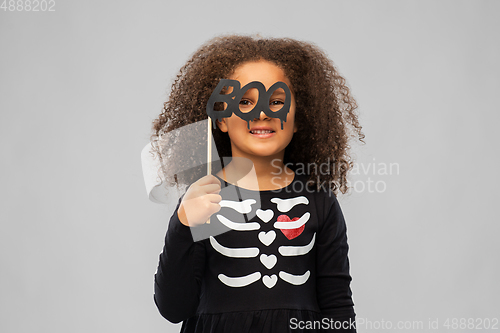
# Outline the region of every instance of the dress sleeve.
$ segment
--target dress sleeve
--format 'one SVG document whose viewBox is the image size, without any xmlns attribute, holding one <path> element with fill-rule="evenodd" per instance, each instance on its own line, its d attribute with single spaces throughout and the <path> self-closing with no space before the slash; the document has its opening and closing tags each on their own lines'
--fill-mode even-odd
<svg viewBox="0 0 500 333">
<path fill-rule="evenodd" d="M 354 307 L 350 285 L 351 277 L 349 271 L 347 232 L 346 224 L 339 204 L 332 192 L 330 192 L 323 207 L 326 216 L 319 226 L 317 244 L 317 295 L 318 303 L 324 318 L 328 318 L 331 325 L 328 327 L 341 327 L 337 325 L 342 325 L 343 328 L 329 331 L 354 333 L 356 330 L 354 321 L 355 317 Z"/>
<path fill-rule="evenodd" d="M 191 227 L 186 226 L 180 222 L 177 212 L 180 204 L 180 200 L 170 220 L 165 239 L 165 244 L 162 252 L 159 257 L 159 264 L 155 275 L 154 298 L 155 303 L 159 310 L 160 314 L 172 323 L 177 323 L 195 315 L 199 303 L 201 288 L 201 283 L 205 265 L 205 246 L 202 241 L 194 242 L 191 232 Z"/>
</svg>

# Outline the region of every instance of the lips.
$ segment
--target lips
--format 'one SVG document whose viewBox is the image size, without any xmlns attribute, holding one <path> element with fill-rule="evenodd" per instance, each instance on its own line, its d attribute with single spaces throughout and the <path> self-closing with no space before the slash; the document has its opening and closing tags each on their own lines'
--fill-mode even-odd
<svg viewBox="0 0 500 333">
<path fill-rule="evenodd" d="M 276 132 L 271 128 L 266 126 L 254 126 L 250 131 L 251 134 L 267 134 Z"/>
<path fill-rule="evenodd" d="M 274 133 L 274 131 L 270 130 L 251 130 L 250 133 L 253 134 L 265 134 Z"/>
<path fill-rule="evenodd" d="M 257 127 L 253 127 L 249 132 L 252 136 L 262 139 L 269 138 L 275 135 L 275 131 L 271 128 L 269 127 L 259 126 L 255 126 Z"/>
</svg>

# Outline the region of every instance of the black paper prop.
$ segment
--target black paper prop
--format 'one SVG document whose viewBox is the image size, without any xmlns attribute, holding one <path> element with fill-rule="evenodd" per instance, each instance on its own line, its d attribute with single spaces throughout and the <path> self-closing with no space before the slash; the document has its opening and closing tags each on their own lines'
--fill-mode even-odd
<svg viewBox="0 0 500 333">
<path fill-rule="evenodd" d="M 265 87 L 261 82 L 257 81 L 250 82 L 242 88 L 240 82 L 236 80 L 225 79 L 221 79 L 219 83 L 208 100 L 206 110 L 208 115 L 212 120 L 213 127 L 216 128 L 215 121 L 226 117 L 230 117 L 234 114 L 246 121 L 249 129 L 249 122 L 256 118 L 260 118 L 260 113 L 263 112 L 269 117 L 274 118 L 279 118 L 281 121 L 281 129 L 283 129 L 283 123 L 286 119 L 291 105 L 291 94 L 287 85 L 283 82 L 279 81 L 274 84 L 266 91 Z M 258 89 L 259 95 L 259 99 L 255 106 L 250 110 L 241 111 L 240 106 L 240 102 L 245 93 L 252 88 Z M 274 111 L 269 107 L 269 102 L 274 92 L 281 88 L 284 92 L 286 97 L 284 103 L 278 110 Z M 227 107 L 221 111 L 214 110 L 215 103 L 219 102 L 226 103 Z M 225 87 L 233 87 L 232 91 L 227 94 L 220 94 Z"/>
</svg>

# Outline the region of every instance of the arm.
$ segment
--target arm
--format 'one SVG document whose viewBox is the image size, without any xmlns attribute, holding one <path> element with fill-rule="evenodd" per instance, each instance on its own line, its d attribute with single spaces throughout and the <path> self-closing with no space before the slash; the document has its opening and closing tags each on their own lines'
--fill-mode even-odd
<svg viewBox="0 0 500 333">
<path fill-rule="evenodd" d="M 355 325 L 348 326 L 348 324 L 354 322 L 355 316 L 350 285 L 351 278 L 349 271 L 347 232 L 346 224 L 339 204 L 333 193 L 329 192 L 330 196 L 326 195 L 324 207 L 326 213 L 325 217 L 319 227 L 317 243 L 317 297 L 319 306 L 323 316 L 332 320 L 341 322 L 346 329 L 336 330 L 334 332 L 345 332 L 356 333 Z"/>
<path fill-rule="evenodd" d="M 219 204 L 221 200 L 220 191 L 220 182 L 213 174 L 201 178 L 192 184 L 180 200 L 170 221 L 165 240 L 165 245 L 160 257 L 158 268 L 155 277 L 155 289 L 154 300 L 162 316 L 173 323 L 177 323 L 195 315 L 200 299 L 201 287 L 206 257 L 204 241 L 193 242 L 192 228 L 202 228 L 211 215 L 221 209 Z"/>
<path fill-rule="evenodd" d="M 159 259 L 159 263 L 155 277 L 154 300 L 162 316 L 171 322 L 177 323 L 195 315 L 199 302 L 201 283 L 205 262 L 205 250 L 203 241 L 193 242 L 190 227 L 181 223 L 178 216 L 179 203 L 170 220 L 168 229 L 166 234 L 164 247 Z"/>
</svg>

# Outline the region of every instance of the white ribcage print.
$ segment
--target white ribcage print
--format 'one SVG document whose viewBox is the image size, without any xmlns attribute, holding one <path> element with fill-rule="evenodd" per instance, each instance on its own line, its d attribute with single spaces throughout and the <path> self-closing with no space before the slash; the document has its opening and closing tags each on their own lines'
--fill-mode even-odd
<svg viewBox="0 0 500 333">
<path fill-rule="evenodd" d="M 247 275 L 230 277 L 221 273 L 217 275 L 221 282 L 230 287 L 242 287 L 247 286 L 261 279 L 263 284 L 269 288 L 273 288 L 278 281 L 278 277 L 284 281 L 293 285 L 300 285 L 305 283 L 308 279 L 310 275 L 310 271 L 308 270 L 301 275 L 294 275 L 284 271 L 280 271 L 277 276 L 275 273 L 270 276 L 257 271 Z M 215 238 L 211 236 L 210 243 L 214 250 L 225 256 L 233 258 L 254 258 L 258 257 L 264 268 L 271 269 L 278 263 L 278 254 L 260 253 L 259 247 L 233 248 L 229 248 L 219 243 Z M 303 246 L 278 246 L 279 255 L 283 257 L 298 256 L 304 255 L 310 252 L 315 243 L 315 238 L 316 234 L 314 233 L 309 243 Z M 229 228 L 236 231 L 251 231 L 260 229 L 261 225 L 257 222 L 253 222 L 241 223 L 232 221 L 220 214 L 216 214 L 217 219 L 224 225 Z M 277 204 L 277 210 L 281 212 L 289 212 L 295 205 L 302 204 L 308 205 L 310 201 L 304 196 L 299 196 L 294 198 L 286 199 L 272 198 L 271 202 Z M 242 214 L 249 214 L 252 210 L 252 206 L 256 201 L 252 199 L 241 201 L 221 200 L 221 206 L 233 209 Z M 286 230 L 296 229 L 305 225 L 310 217 L 310 213 L 306 212 L 298 219 L 294 221 L 274 222 L 273 227 L 277 229 Z M 276 231 L 271 230 L 266 232 L 264 231 L 259 232 L 256 241 L 260 241 L 266 247 L 272 244 L 276 238 Z M 273 219 L 274 213 L 272 209 L 263 210 L 257 209 L 256 216 L 266 224 Z"/>
</svg>

